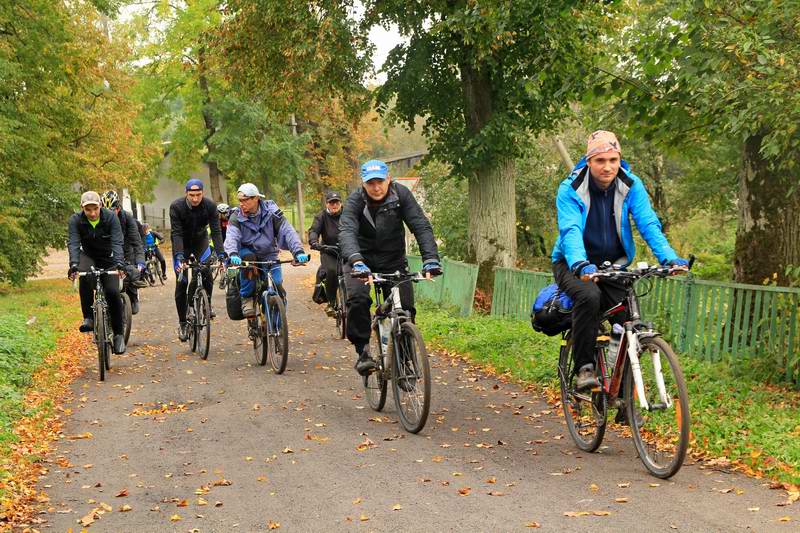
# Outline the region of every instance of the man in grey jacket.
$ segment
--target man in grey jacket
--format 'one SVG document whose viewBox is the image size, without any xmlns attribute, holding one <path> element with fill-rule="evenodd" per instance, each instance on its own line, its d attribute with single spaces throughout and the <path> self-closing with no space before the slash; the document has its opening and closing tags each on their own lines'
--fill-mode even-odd
<svg viewBox="0 0 800 533">
<path fill-rule="evenodd" d="M 442 273 L 437 246 L 431 225 L 410 190 L 392 182 L 387 165 L 383 161 L 371 160 L 361 166 L 362 186 L 347 198 L 340 221 L 339 243 L 345 265 L 344 269 L 347 292 L 347 336 L 359 356 L 355 366 L 358 373 L 365 376 L 374 370 L 375 364 L 369 352 L 369 342 L 371 331 L 370 307 L 372 303 L 369 286 L 350 275 L 368 277 L 372 270 L 384 273 L 408 270 L 406 255 L 404 223 L 410 228 L 416 239 L 421 252 L 424 273 L 434 276 Z M 399 286 L 402 307 L 415 317 L 413 287 L 409 282 Z"/>
</svg>

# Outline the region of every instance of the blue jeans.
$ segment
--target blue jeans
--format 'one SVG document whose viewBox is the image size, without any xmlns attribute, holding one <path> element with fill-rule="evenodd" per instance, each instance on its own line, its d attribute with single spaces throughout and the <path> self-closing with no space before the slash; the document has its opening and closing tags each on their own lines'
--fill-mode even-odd
<svg viewBox="0 0 800 533">
<path fill-rule="evenodd" d="M 242 268 L 239 273 L 240 279 L 240 297 L 245 298 L 252 297 L 256 287 L 256 280 L 259 279 L 263 281 L 267 280 L 267 272 L 261 268 L 254 272 L 253 269 L 246 268 Z M 279 294 L 283 297 L 285 293 L 282 286 L 282 270 L 280 265 L 274 265 L 270 270 L 274 283 Z M 239 255 L 243 261 L 257 261 L 256 255 L 249 248 L 243 248 L 239 250 Z"/>
</svg>

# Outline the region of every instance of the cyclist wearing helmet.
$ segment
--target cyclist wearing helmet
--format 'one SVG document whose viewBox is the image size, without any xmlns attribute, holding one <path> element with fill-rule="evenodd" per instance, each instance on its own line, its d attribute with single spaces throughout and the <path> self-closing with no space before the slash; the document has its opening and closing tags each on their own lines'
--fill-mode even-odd
<svg viewBox="0 0 800 533">
<path fill-rule="evenodd" d="M 369 352 L 369 342 L 371 331 L 370 309 L 371 303 L 370 288 L 361 280 L 353 278 L 350 273 L 367 277 L 373 269 L 378 272 L 408 271 L 405 238 L 405 224 L 409 227 L 418 242 L 423 262 L 422 270 L 426 275 L 435 276 L 443 273 L 438 254 L 438 249 L 430 223 L 409 189 L 392 182 L 387 165 L 383 161 L 371 160 L 361 166 L 362 187 L 352 193 L 347 199 L 341 216 L 339 239 L 342 257 L 345 262 L 344 270 L 347 290 L 347 336 L 357 352 L 356 371 L 363 376 L 368 375 L 376 366 Z M 402 307 L 410 312 L 412 320 L 415 314 L 413 288 L 408 282 L 399 286 Z"/>
<path fill-rule="evenodd" d="M 220 226 L 222 236 L 223 244 L 227 234 L 227 229 L 229 221 L 229 217 L 231 209 L 229 205 L 225 203 L 221 203 L 217 205 L 217 210 L 219 214 Z"/>
<path fill-rule="evenodd" d="M 177 281 L 175 293 L 175 300 L 179 321 L 179 339 L 184 343 L 188 338 L 188 324 L 186 320 L 188 305 L 188 295 L 194 291 L 195 285 L 189 282 L 188 276 L 177 276 L 184 268 L 187 255 L 194 255 L 197 261 L 206 262 L 213 256 L 208 242 L 213 241 L 218 258 L 224 260 L 223 242 L 221 236 L 217 206 L 212 200 L 204 197 L 203 182 L 198 179 L 189 179 L 185 186 L 186 195 L 175 200 L 170 207 L 170 217 L 173 258 Z M 205 267 L 203 279 L 205 289 L 211 302 L 213 282 L 209 267 Z M 215 314 L 212 307 L 210 318 L 214 318 Z M 210 239 L 208 232 L 210 227 Z"/>
<path fill-rule="evenodd" d="M 165 259 L 159 247 L 159 243 L 164 241 L 163 235 L 152 229 L 148 223 L 143 223 L 143 229 L 145 234 L 144 241 L 146 251 L 152 251 L 155 256 L 161 264 L 162 277 L 165 281 L 167 276 Z"/>
<path fill-rule="evenodd" d="M 93 191 L 86 191 L 81 197 L 81 212 L 71 215 L 68 225 L 69 278 L 73 281 L 78 273 L 87 271 L 93 266 L 98 269 L 107 270 L 116 267 L 123 276 L 124 268 L 123 235 L 118 218 L 112 211 L 102 208 L 100 195 Z M 113 331 L 113 349 L 116 354 L 124 353 L 126 348 L 123 332 L 123 309 L 119 289 L 119 281 L 115 276 L 103 275 L 103 285 L 110 312 L 110 319 Z M 90 332 L 94 329 L 93 312 L 93 293 L 94 281 L 89 276 L 80 278 L 79 287 L 83 322 L 79 328 L 81 332 Z"/>
<path fill-rule="evenodd" d="M 615 135 L 610 131 L 597 130 L 588 138 L 586 154 L 559 187 L 556 200 L 559 235 L 552 252 L 553 273 L 559 288 L 573 300 L 572 323 L 573 356 L 577 373 L 576 387 L 582 389 L 600 386 L 594 367 L 596 338 L 602 312 L 620 302 L 625 295 L 625 287 L 618 283 L 606 282 L 599 284 L 582 280 L 582 276 L 597 272 L 598 266 L 606 262 L 627 266 L 633 261 L 635 250 L 630 217 L 634 220 L 639 232 L 660 262 L 671 266 L 688 265 L 670 246 L 662 230 L 660 221 L 651 206 L 647 192 L 641 180 L 631 172 L 627 163 L 621 159 L 621 148 Z M 623 421 L 621 408 L 616 421 Z"/>
<path fill-rule="evenodd" d="M 123 289 L 129 296 L 131 303 L 131 310 L 134 315 L 139 312 L 138 287 L 146 286 L 145 282 L 140 278 L 145 268 L 145 260 L 143 242 L 144 232 L 139 221 L 134 218 L 132 214 L 122 209 L 119 197 L 115 191 L 109 190 L 104 193 L 102 197 L 103 207 L 115 212 L 119 219 L 123 235 L 123 247 L 126 265 L 125 266 L 126 278 L 123 284 Z"/>
</svg>

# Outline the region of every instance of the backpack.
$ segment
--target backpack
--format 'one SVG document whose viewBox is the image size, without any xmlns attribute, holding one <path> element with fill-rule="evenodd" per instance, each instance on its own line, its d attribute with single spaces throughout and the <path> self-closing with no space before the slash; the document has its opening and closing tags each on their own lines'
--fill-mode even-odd
<svg viewBox="0 0 800 533">
<path fill-rule="evenodd" d="M 326 272 L 324 268 L 320 265 L 317 271 L 316 275 L 316 279 L 312 296 L 312 300 L 317 304 L 322 304 L 328 302 L 327 294 L 325 290 L 324 281 L 326 276 Z"/>
<path fill-rule="evenodd" d="M 245 318 L 242 312 L 241 306 L 240 285 L 239 275 L 237 273 L 228 279 L 226 294 L 226 307 L 227 313 L 230 319 L 236 321 L 242 320 Z"/>
<path fill-rule="evenodd" d="M 534 330 L 545 334 L 551 336 L 557 335 L 571 328 L 571 315 L 573 303 L 567 294 L 560 291 L 556 283 L 552 283 L 540 291 L 536 298 L 531 310 L 531 323 Z"/>
</svg>

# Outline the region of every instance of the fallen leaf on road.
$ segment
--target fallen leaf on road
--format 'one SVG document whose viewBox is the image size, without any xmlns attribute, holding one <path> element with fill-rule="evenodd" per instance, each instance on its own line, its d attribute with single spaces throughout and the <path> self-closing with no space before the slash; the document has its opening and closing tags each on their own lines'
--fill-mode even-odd
<svg viewBox="0 0 800 533">
<path fill-rule="evenodd" d="M 175 522 L 182 520 L 182 518 L 179 514 L 175 514 L 170 517 L 170 521 Z"/>
<path fill-rule="evenodd" d="M 125 504 L 121 506 L 119 510 L 121 512 L 127 512 L 132 510 L 132 508 L 129 504 Z"/>
<path fill-rule="evenodd" d="M 185 499 L 178 501 L 176 504 L 177 507 L 187 507 L 188 505 L 188 500 Z"/>
<path fill-rule="evenodd" d="M 458 492 L 460 495 L 465 496 L 469 495 L 471 491 L 471 488 L 469 487 L 464 487 L 460 489 L 459 488 Z"/>
<path fill-rule="evenodd" d="M 589 487 L 592 492 L 596 492 L 599 491 L 599 486 L 593 483 Z"/>
<path fill-rule="evenodd" d="M 80 434 L 67 436 L 65 438 L 69 440 L 93 439 L 93 434 L 89 432 L 85 432 Z"/>
<path fill-rule="evenodd" d="M 363 499 L 359 497 L 355 499 L 354 499 L 352 503 L 355 505 L 360 504 L 363 500 Z"/>
<path fill-rule="evenodd" d="M 658 483 L 651 483 L 650 482 L 649 487 L 653 488 L 660 487 L 660 484 Z"/>
<path fill-rule="evenodd" d="M 111 512 L 113 509 L 110 505 L 101 502 L 100 505 L 101 509 L 107 512 Z"/>
<path fill-rule="evenodd" d="M 780 517 L 778 521 L 783 522 L 787 522 L 791 521 L 791 517 L 787 516 Z"/>
<path fill-rule="evenodd" d="M 232 485 L 232 482 L 224 478 L 213 482 L 213 486 L 228 486 Z"/>
<path fill-rule="evenodd" d="M 364 522 L 369 520 L 369 517 L 364 514 L 361 514 L 359 518 L 360 521 Z"/>
<path fill-rule="evenodd" d="M 629 501 L 627 497 L 622 497 L 618 498 L 614 498 L 616 499 L 614 501 L 617 503 L 626 503 Z"/>
<path fill-rule="evenodd" d="M 436 455 L 432 457 L 432 461 L 436 463 L 440 463 L 444 461 L 445 457 L 438 455 Z"/>
<path fill-rule="evenodd" d="M 82 526 L 87 527 L 95 521 L 98 517 L 96 508 L 80 519 L 79 522 Z"/>
<path fill-rule="evenodd" d="M 208 504 L 208 501 L 202 498 L 198 498 L 196 502 L 198 506 L 204 506 Z"/>
<path fill-rule="evenodd" d="M 539 528 L 542 526 L 537 522 L 533 521 L 525 524 L 525 527 L 528 528 Z"/>
<path fill-rule="evenodd" d="M 399 504 L 395 504 L 392 508 L 393 511 L 398 511 L 403 509 L 403 507 Z"/>
<path fill-rule="evenodd" d="M 269 521 L 267 525 L 268 527 L 268 529 L 272 530 L 280 528 L 280 523 Z"/>
<path fill-rule="evenodd" d="M 761 509 L 758 507 L 749 507 L 751 508 L 746 509 L 751 512 L 757 512 Z"/>
<path fill-rule="evenodd" d="M 630 487 L 630 483 L 628 482 L 624 483 L 619 483 L 616 485 L 620 488 L 626 488 Z"/>
<path fill-rule="evenodd" d="M 114 496 L 116 497 L 127 497 L 128 495 L 128 491 L 127 489 L 123 489 Z"/>
<path fill-rule="evenodd" d="M 608 516 L 612 513 L 608 511 L 592 511 L 592 514 L 595 516 Z"/>
<path fill-rule="evenodd" d="M 571 517 L 589 516 L 591 512 L 585 511 L 576 512 L 572 511 L 567 511 L 569 512 L 563 512 L 564 516 Z"/>
<path fill-rule="evenodd" d="M 288 454 L 294 453 L 292 449 L 288 447 L 286 447 L 281 453 Z"/>
<path fill-rule="evenodd" d="M 491 491 L 487 493 L 487 494 L 491 496 L 505 496 L 505 493 L 500 491 Z"/>
<path fill-rule="evenodd" d="M 223 502 L 219 501 L 215 501 L 214 506 L 215 507 L 221 507 L 223 506 Z"/>
<path fill-rule="evenodd" d="M 265 476 L 259 476 L 255 479 L 260 482 L 265 482 L 267 479 L 267 477 Z"/>
<path fill-rule="evenodd" d="M 493 484 L 496 483 L 496 477 L 492 476 L 486 480 L 486 484 L 487 483 Z"/>
<path fill-rule="evenodd" d="M 376 447 L 376 446 L 372 440 L 368 438 L 367 438 L 355 448 L 357 451 L 362 452 L 368 450 L 368 449 Z"/>
</svg>

